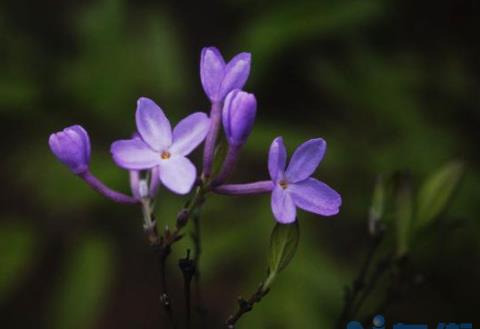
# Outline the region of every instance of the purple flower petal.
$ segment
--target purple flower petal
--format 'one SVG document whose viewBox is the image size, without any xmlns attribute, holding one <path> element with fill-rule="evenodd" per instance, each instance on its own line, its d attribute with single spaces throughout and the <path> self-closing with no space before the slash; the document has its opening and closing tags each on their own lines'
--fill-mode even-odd
<svg viewBox="0 0 480 329">
<path fill-rule="evenodd" d="M 151 100 L 142 96 L 137 102 L 136 119 L 137 130 L 143 140 L 155 151 L 162 151 L 168 148 L 172 142 L 172 133 L 170 123 L 161 108 Z"/>
<path fill-rule="evenodd" d="M 253 128 L 256 114 L 256 100 L 255 95 L 236 89 L 229 93 L 225 99 L 224 104 L 222 117 L 225 134 L 228 140 L 229 144 L 237 145 L 241 145 L 245 143 Z"/>
<path fill-rule="evenodd" d="M 324 216 L 328 216 L 335 215 L 339 212 L 339 208 L 342 202 L 341 196 L 333 189 L 324 183 L 313 178 L 309 178 L 305 180 L 294 184 L 289 185 L 288 189 L 296 206 L 307 211 Z"/>
<path fill-rule="evenodd" d="M 274 187 L 272 194 L 271 203 L 272 211 L 277 221 L 284 224 L 291 223 L 295 221 L 296 215 L 296 208 L 292 198 L 286 190 L 278 186 Z"/>
<path fill-rule="evenodd" d="M 250 72 L 251 60 L 251 53 L 241 53 L 237 55 L 226 65 L 223 80 L 221 84 L 220 89 L 219 95 L 221 99 L 225 97 L 228 93 L 234 89 L 242 89 L 246 82 L 248 78 Z"/>
<path fill-rule="evenodd" d="M 292 157 L 286 170 L 285 175 L 287 179 L 290 183 L 298 182 L 310 177 L 318 166 L 324 155 L 326 148 L 326 143 L 321 137 L 316 139 L 312 139 L 304 143 L 297 148 Z"/>
<path fill-rule="evenodd" d="M 128 140 L 121 140 L 114 142 L 111 146 L 111 153 L 112 153 L 114 162 L 119 166 L 125 169 L 134 170 L 138 170 L 149 169 L 157 165 L 162 161 L 159 153 L 153 151 L 144 141 L 138 138 Z"/>
<path fill-rule="evenodd" d="M 50 149 L 61 162 L 68 166 L 73 173 L 78 174 L 85 172 L 88 168 L 90 159 L 90 141 L 87 133 L 80 125 L 75 125 L 66 128 L 62 131 L 50 135 L 49 142 Z"/>
<path fill-rule="evenodd" d="M 270 147 L 269 154 L 268 163 L 268 167 L 271 179 L 275 182 L 279 176 L 283 176 L 286 164 L 287 154 L 285 146 L 282 137 L 275 138 Z"/>
<path fill-rule="evenodd" d="M 218 92 L 224 76 L 225 68 L 225 62 L 221 54 L 217 48 L 213 47 L 207 47 L 202 49 L 201 54 L 200 68 L 200 72 L 201 82 L 205 92 L 211 101 L 219 101 Z"/>
<path fill-rule="evenodd" d="M 181 120 L 174 129 L 173 134 L 173 143 L 169 149 L 172 153 L 185 156 L 192 152 L 200 143 L 202 143 L 206 136 L 210 127 L 210 121 L 207 115 L 201 112 L 196 112 Z"/>
<path fill-rule="evenodd" d="M 82 126 L 78 125 L 74 125 L 66 129 L 70 129 L 74 131 L 80 136 L 82 140 L 82 144 L 84 145 L 84 153 L 85 159 L 88 159 L 87 162 L 89 161 L 91 152 L 91 145 L 88 133 L 86 131 Z"/>
<path fill-rule="evenodd" d="M 162 160 L 160 164 L 160 179 L 163 184 L 172 191 L 179 194 L 187 194 L 191 190 L 196 179 L 196 169 L 190 160 L 185 157 L 181 156 L 175 156 L 168 159 Z"/>
</svg>

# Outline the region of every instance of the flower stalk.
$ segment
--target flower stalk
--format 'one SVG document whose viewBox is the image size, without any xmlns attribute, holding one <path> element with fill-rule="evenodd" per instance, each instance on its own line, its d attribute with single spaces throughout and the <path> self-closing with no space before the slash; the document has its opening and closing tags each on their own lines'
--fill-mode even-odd
<svg viewBox="0 0 480 329">
<path fill-rule="evenodd" d="M 91 187 L 98 192 L 104 196 L 118 203 L 129 204 L 139 204 L 139 200 L 135 198 L 114 190 L 113 190 L 107 186 L 90 172 L 88 169 L 87 171 L 77 175 L 81 178 Z"/>
<path fill-rule="evenodd" d="M 213 162 L 216 143 L 219 133 L 221 125 L 222 104 L 219 102 L 213 102 L 211 106 L 210 117 L 210 128 L 207 135 L 204 147 L 203 164 L 202 181 L 209 181 L 212 171 Z"/>
<path fill-rule="evenodd" d="M 265 282 L 260 284 L 256 291 L 247 299 L 240 296 L 237 301 L 238 303 L 238 307 L 236 311 L 231 315 L 228 318 L 225 322 L 224 325 L 226 329 L 234 329 L 236 324 L 239 319 L 247 313 L 251 311 L 256 303 L 258 303 L 268 294 L 269 290 L 268 284 L 272 282 L 273 278 L 269 280 L 267 279 Z"/>
</svg>

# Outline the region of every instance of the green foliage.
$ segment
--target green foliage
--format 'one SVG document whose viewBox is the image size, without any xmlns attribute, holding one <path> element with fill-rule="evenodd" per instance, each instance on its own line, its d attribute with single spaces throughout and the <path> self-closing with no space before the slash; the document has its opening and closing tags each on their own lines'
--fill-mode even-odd
<svg viewBox="0 0 480 329">
<path fill-rule="evenodd" d="M 452 161 L 432 173 L 423 183 L 419 191 L 417 200 L 418 206 L 415 224 L 418 229 L 426 227 L 445 210 L 459 184 L 464 171 L 464 163 L 457 161 Z"/>
<path fill-rule="evenodd" d="M 400 177 L 396 187 L 395 204 L 395 216 L 396 248 L 396 252 L 398 257 L 404 256 L 409 251 L 410 245 L 411 233 L 413 217 L 413 193 L 410 181 L 407 177 Z"/>
<path fill-rule="evenodd" d="M 375 186 L 369 216 L 369 227 L 371 233 L 375 233 L 376 224 L 380 219 L 385 224 L 390 224 L 390 218 L 394 219 L 394 226 L 389 228 L 395 232 L 396 246 L 396 254 L 400 257 L 408 253 L 413 243 L 422 237 L 423 231 L 446 211 L 449 201 L 453 198 L 461 179 L 464 169 L 464 163 L 457 161 L 452 161 L 433 171 L 424 181 L 418 191 L 414 190 L 412 179 L 409 175 L 398 173 L 390 177 L 380 176 Z"/>
<path fill-rule="evenodd" d="M 113 277 L 114 258 L 112 247 L 109 242 L 99 237 L 90 236 L 82 239 L 80 243 L 67 253 L 67 260 L 61 277 L 58 281 L 58 285 L 54 291 L 50 307 L 49 320 L 49 328 L 58 329 L 70 329 L 91 328 L 98 318 L 102 311 L 108 295 Z"/>
<path fill-rule="evenodd" d="M 254 53 L 255 69 L 261 73 L 267 71 L 269 64 L 284 49 L 295 45 L 301 42 L 322 37 L 352 33 L 355 29 L 375 22 L 375 18 L 381 14 L 385 2 L 378 0 L 356 1 L 305 1 L 300 5 L 293 6 L 287 2 L 280 2 L 264 15 L 260 15 L 247 25 L 239 40 L 235 43 L 250 50 Z"/>
<path fill-rule="evenodd" d="M 157 16 L 148 15 L 140 22 L 132 26 L 126 4 L 121 0 L 104 0 L 85 9 L 76 19 L 75 24 L 81 51 L 68 61 L 64 68 L 61 82 L 69 96 L 82 106 L 82 110 L 91 112 L 97 118 L 123 127 L 126 118 L 131 118 L 136 105 L 136 99 L 142 95 L 158 100 L 159 96 L 182 105 L 190 86 L 182 51 L 175 24 L 165 12 Z M 177 114 L 173 119 L 179 119 Z"/>
<path fill-rule="evenodd" d="M 300 235 L 298 220 L 296 220 L 293 224 L 284 224 L 276 223 L 272 232 L 270 239 L 270 243 L 268 259 L 268 272 L 274 275 L 278 273 L 288 266 L 294 255 L 297 249 Z"/>
<path fill-rule="evenodd" d="M 373 199 L 371 204 L 370 213 L 370 219 L 374 220 L 378 220 L 383 217 L 385 207 L 387 188 L 384 176 L 379 175 L 377 179 L 374 190 L 373 195 Z"/>
<path fill-rule="evenodd" d="M 4 301 L 22 284 L 39 254 L 38 242 L 38 238 L 32 227 L 28 225 L 19 223 L 16 218 L 6 218 L 10 223 L 1 223 L 0 228 L 0 257 L 1 261 L 0 272 L 0 304 Z"/>
</svg>

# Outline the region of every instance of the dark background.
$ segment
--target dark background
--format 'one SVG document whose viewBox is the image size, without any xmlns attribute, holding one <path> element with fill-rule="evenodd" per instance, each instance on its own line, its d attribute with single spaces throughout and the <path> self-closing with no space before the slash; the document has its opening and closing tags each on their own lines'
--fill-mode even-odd
<svg viewBox="0 0 480 329">
<path fill-rule="evenodd" d="M 282 135 L 290 152 L 306 139 L 322 136 L 330 146 L 316 176 L 343 194 L 342 212 L 334 218 L 321 218 L 302 212 L 299 217 L 302 235 L 296 258 L 278 279 L 267 298 L 240 322 L 239 328 L 331 328 L 340 310 L 344 286 L 351 283 L 364 257 L 368 237 L 366 221 L 376 174 L 408 170 L 416 187 L 433 171 L 453 159 L 465 161 L 467 171 L 443 221 L 431 227 L 429 237 L 419 250 L 412 250 L 411 276 L 417 284 L 407 287 L 385 314 L 388 322 L 478 321 L 480 235 L 479 212 L 480 178 L 478 144 L 480 131 L 478 45 L 480 27 L 479 4 L 474 1 L 317 0 L 275 1 L 232 0 L 226 1 L 17 1 L 0 3 L 0 116 L 2 147 L 0 173 L 2 188 L 0 227 L 0 328 L 159 328 L 160 314 L 158 271 L 143 238 L 140 210 L 111 203 L 89 189 L 54 158 L 46 145 L 49 134 L 73 123 L 84 125 L 92 140 L 92 171 L 111 186 L 128 192 L 127 173 L 113 165 L 108 149 L 112 141 L 129 136 L 134 129 L 134 110 L 138 96 L 154 98 L 174 123 L 194 110 L 207 111 L 209 106 L 199 83 L 200 48 L 213 44 L 221 49 L 227 60 L 242 50 L 253 53 L 252 71 L 245 89 L 256 94 L 258 101 L 257 123 L 231 182 L 245 182 L 267 178 L 267 150 L 274 137 Z M 232 310 L 237 296 L 253 291 L 263 277 L 269 233 L 274 223 L 268 196 L 236 197 L 210 196 L 203 215 L 203 255 L 201 261 L 203 292 L 212 328 L 217 328 Z M 174 224 L 175 213 L 186 199 L 161 190 L 157 214 L 160 226 Z M 176 248 L 168 266 L 174 305 L 182 305 L 181 275 L 175 263 L 191 243 L 187 236 Z M 381 288 L 370 303 L 372 311 L 382 292 Z M 199 165 L 199 150 L 194 157 Z"/>
</svg>

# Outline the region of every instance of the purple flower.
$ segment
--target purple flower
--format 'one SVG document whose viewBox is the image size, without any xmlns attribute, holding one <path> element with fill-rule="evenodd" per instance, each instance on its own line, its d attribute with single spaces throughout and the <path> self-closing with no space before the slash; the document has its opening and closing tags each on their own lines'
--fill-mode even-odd
<svg viewBox="0 0 480 329">
<path fill-rule="evenodd" d="M 269 154 L 268 167 L 273 184 L 271 203 L 273 213 L 277 221 L 281 223 L 290 223 L 296 220 L 296 207 L 300 208 L 313 213 L 325 216 L 330 216 L 338 213 L 341 202 L 341 196 L 326 184 L 314 178 L 310 177 L 314 172 L 323 158 L 326 148 L 326 142 L 320 138 L 309 140 L 298 147 L 290 160 L 288 167 L 286 167 L 287 152 L 281 137 L 277 137 L 273 142 L 270 148 Z"/>
<path fill-rule="evenodd" d="M 50 135 L 49 140 L 49 145 L 52 151 L 59 160 L 69 167 L 71 171 L 82 179 L 95 190 L 113 201 L 121 203 L 134 204 L 139 201 L 132 197 L 116 191 L 112 190 L 90 172 L 89 165 L 91 150 L 90 140 L 87 132 L 80 125 L 75 125 L 66 128 L 62 131 Z"/>
<path fill-rule="evenodd" d="M 265 193 L 272 193 L 271 205 L 273 213 L 277 221 L 281 223 L 290 223 L 296 220 L 296 207 L 300 208 L 313 213 L 325 216 L 329 216 L 337 214 L 342 201 L 340 195 L 330 187 L 314 178 L 310 177 L 318 166 L 326 150 L 326 142 L 321 138 L 309 140 L 298 147 L 294 153 L 287 168 L 286 163 L 287 155 L 282 137 L 277 137 L 270 146 L 268 165 L 271 180 L 242 184 L 227 184 L 214 187 L 213 191 L 220 194 L 233 195 L 241 195 Z"/>
<path fill-rule="evenodd" d="M 70 168 L 71 171 L 75 174 L 82 174 L 88 170 L 91 150 L 90 141 L 88 134 L 85 129 L 78 125 L 74 125 L 64 129 L 64 130 L 50 135 L 49 140 L 49 145 L 51 150 L 60 161 Z"/>
<path fill-rule="evenodd" d="M 237 89 L 235 89 L 229 93 L 225 99 L 223 110 L 223 124 L 226 136 L 229 144 L 237 146 L 245 143 L 252 130 L 256 114 L 256 100 L 254 95 Z"/>
<path fill-rule="evenodd" d="M 110 148 L 116 165 L 129 170 L 144 170 L 158 167 L 160 181 L 168 188 L 177 194 L 186 194 L 191 190 L 196 178 L 196 168 L 186 156 L 194 150 L 205 138 L 210 125 L 210 121 L 206 114 L 198 112 L 192 114 L 180 121 L 172 131 L 169 121 L 162 110 L 152 100 L 142 97 L 137 101 L 136 124 L 139 136 L 128 140 L 115 141 Z"/>
<path fill-rule="evenodd" d="M 211 101 L 212 103 L 221 102 L 228 93 L 234 89 L 241 89 L 245 84 L 250 72 L 251 54 L 249 53 L 241 53 L 237 55 L 227 64 L 225 62 L 219 50 L 214 47 L 204 47 L 201 52 L 201 59 L 200 68 L 201 82 L 205 92 Z"/>
</svg>

